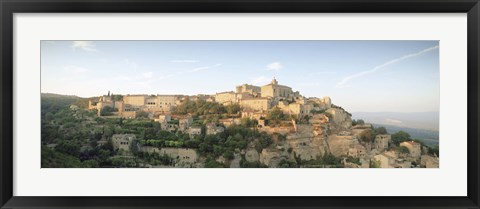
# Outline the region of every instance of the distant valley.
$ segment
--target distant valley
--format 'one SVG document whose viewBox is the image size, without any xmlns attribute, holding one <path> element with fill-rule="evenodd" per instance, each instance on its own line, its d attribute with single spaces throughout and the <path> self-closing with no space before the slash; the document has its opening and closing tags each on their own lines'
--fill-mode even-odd
<svg viewBox="0 0 480 209">
<path fill-rule="evenodd" d="M 412 138 L 420 139 L 429 145 L 434 145 L 438 144 L 439 138 L 439 112 L 414 112 L 410 113 L 392 112 L 356 112 L 352 114 L 352 119 L 363 119 L 365 122 L 374 124 L 376 126 L 384 126 L 389 133 L 394 133 L 402 130 L 410 134 Z"/>
</svg>

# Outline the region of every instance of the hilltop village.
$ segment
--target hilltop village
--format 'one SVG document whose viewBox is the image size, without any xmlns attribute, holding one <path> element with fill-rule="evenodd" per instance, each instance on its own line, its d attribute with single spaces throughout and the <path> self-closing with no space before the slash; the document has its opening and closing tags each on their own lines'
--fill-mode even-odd
<svg viewBox="0 0 480 209">
<path fill-rule="evenodd" d="M 80 153 L 89 153 L 79 164 L 91 160 L 92 167 L 181 167 L 190 168 L 213 167 L 228 167 L 232 168 L 247 167 L 299 167 L 306 168 L 310 167 L 333 168 L 337 167 L 356 168 L 439 168 L 439 151 L 429 147 L 420 141 L 411 139 L 406 132 L 388 133 L 384 127 L 375 127 L 361 120 L 352 120 L 351 114 L 339 106 L 335 105 L 329 97 L 318 98 L 306 97 L 273 79 L 270 83 L 263 86 L 257 86 L 246 84 L 236 86 L 235 91 L 222 92 L 211 95 L 115 95 L 109 92 L 105 95 L 89 99 L 87 111 L 77 105 L 71 105 L 69 110 L 87 130 L 77 144 L 79 151 L 70 155 L 84 156 Z M 68 154 L 68 149 L 53 140 L 45 140 L 41 140 L 50 151 L 54 150 Z M 110 151 L 102 157 L 101 152 L 102 147 L 110 146 Z M 53 121 L 45 125 L 52 126 L 58 122 Z M 94 128 L 98 131 L 87 131 Z M 53 167 L 58 165 L 47 164 Z"/>
</svg>

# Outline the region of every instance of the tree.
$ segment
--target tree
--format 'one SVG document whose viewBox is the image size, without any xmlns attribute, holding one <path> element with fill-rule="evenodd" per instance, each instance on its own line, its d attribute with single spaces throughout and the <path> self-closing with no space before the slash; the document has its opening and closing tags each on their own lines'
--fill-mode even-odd
<svg viewBox="0 0 480 209">
<path fill-rule="evenodd" d="M 397 145 L 398 145 L 402 142 L 410 140 L 410 135 L 407 133 L 403 131 L 399 131 L 397 132 L 393 134 L 392 133 L 391 139 L 392 137 L 392 142 Z"/>
<path fill-rule="evenodd" d="M 428 147 L 428 153 L 432 155 L 433 155 L 435 154 L 438 158 L 439 156 L 439 147 L 440 146 L 436 145 L 433 147 Z"/>
<path fill-rule="evenodd" d="M 408 148 L 403 146 L 399 146 L 398 149 L 399 152 L 402 153 L 406 154 L 410 153 L 409 149 Z"/>
<path fill-rule="evenodd" d="M 241 109 L 239 104 L 231 104 L 226 106 L 225 105 L 226 112 L 229 114 L 238 114 L 239 111 L 240 113 Z"/>
<path fill-rule="evenodd" d="M 365 130 L 359 134 L 359 139 L 364 142 L 372 142 L 374 138 L 374 135 L 372 130 L 371 129 L 367 129 Z"/>
<path fill-rule="evenodd" d="M 245 118 L 241 118 L 241 125 L 248 128 L 249 127 L 253 127 L 257 124 L 259 123 L 256 120 L 248 118 L 249 117 L 243 117 Z"/>
<path fill-rule="evenodd" d="M 55 147 L 55 151 L 56 151 L 70 155 L 78 157 L 80 153 L 80 147 L 77 145 L 69 141 L 63 140 Z"/>
<path fill-rule="evenodd" d="M 225 159 L 232 160 L 234 159 L 234 155 L 233 151 L 232 151 L 228 149 L 227 149 L 223 155 Z"/>
<path fill-rule="evenodd" d="M 388 134 L 388 133 L 385 127 L 377 127 L 379 128 L 375 128 L 375 135 L 384 134 Z"/>
<path fill-rule="evenodd" d="M 282 120 L 284 120 L 288 119 L 288 118 L 279 107 L 273 107 L 268 113 L 266 118 L 268 121 L 269 125 L 279 125 Z"/>
<path fill-rule="evenodd" d="M 365 124 L 364 120 L 360 119 L 356 120 L 353 120 L 352 123 L 353 126 L 358 125 L 364 125 Z"/>
<path fill-rule="evenodd" d="M 208 168 L 225 168 L 225 165 L 216 161 L 215 160 L 211 158 L 207 158 L 205 162 L 205 166 L 203 167 Z"/>
<path fill-rule="evenodd" d="M 380 168 L 381 167 L 381 163 L 379 161 L 375 160 L 370 160 L 370 164 L 369 167 L 372 168 Z"/>
<path fill-rule="evenodd" d="M 115 108 L 108 106 L 106 106 L 102 108 L 100 114 L 102 116 L 110 116 L 114 114 L 112 113 L 116 111 L 116 109 Z"/>
<path fill-rule="evenodd" d="M 139 111 L 136 113 L 136 117 L 139 118 L 148 118 L 148 113 L 143 111 Z"/>
</svg>

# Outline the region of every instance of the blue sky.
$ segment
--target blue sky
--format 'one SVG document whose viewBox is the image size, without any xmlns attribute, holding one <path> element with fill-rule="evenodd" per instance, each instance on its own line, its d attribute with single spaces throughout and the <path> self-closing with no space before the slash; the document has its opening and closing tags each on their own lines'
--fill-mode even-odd
<svg viewBox="0 0 480 209">
<path fill-rule="evenodd" d="M 416 112 L 439 111 L 439 41 L 41 41 L 41 92 L 73 95 L 88 97 L 106 94 L 109 90 L 116 94 L 212 94 L 219 92 L 234 90 L 236 85 L 245 83 L 257 85 L 266 85 L 274 77 L 282 84 L 287 85 L 307 97 L 317 97 L 330 96 L 333 103 L 346 108 L 349 112 Z"/>
</svg>

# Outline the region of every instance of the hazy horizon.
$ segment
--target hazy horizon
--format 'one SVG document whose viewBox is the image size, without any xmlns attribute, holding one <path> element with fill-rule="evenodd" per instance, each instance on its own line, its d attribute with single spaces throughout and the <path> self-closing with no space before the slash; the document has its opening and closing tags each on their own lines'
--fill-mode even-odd
<svg viewBox="0 0 480 209">
<path fill-rule="evenodd" d="M 41 65 L 42 93 L 50 93 L 83 97 L 91 97 L 103 95 L 109 91 L 115 94 L 161 94 L 184 95 L 211 94 L 227 91 L 234 91 L 236 86 L 246 83 L 261 86 L 267 84 L 275 77 L 279 83 L 291 87 L 306 97 L 317 97 L 330 96 L 334 104 L 344 107 L 348 112 L 439 112 L 439 51 L 438 41 L 41 41 Z"/>
</svg>

